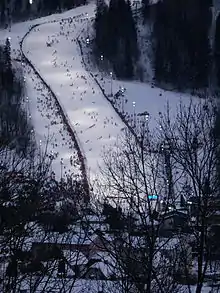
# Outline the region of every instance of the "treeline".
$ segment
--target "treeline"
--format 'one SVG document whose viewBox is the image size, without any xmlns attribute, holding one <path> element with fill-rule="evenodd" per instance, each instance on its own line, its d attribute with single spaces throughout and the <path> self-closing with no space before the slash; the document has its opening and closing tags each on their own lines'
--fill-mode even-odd
<svg viewBox="0 0 220 293">
<path fill-rule="evenodd" d="M 21 75 L 21 73 L 13 69 L 11 58 L 11 49 L 10 40 L 8 37 L 4 46 L 0 46 L 0 147 L 9 147 L 24 155 L 28 155 L 28 149 L 34 146 L 32 131 L 32 127 L 31 122 L 25 107 L 23 99 L 25 98 L 25 94 L 23 78 Z"/>
<path fill-rule="evenodd" d="M 211 57 L 209 34 L 210 27 L 212 19 L 211 9 L 212 1 L 206 1 L 196 0 L 192 1 L 188 0 L 181 1 L 169 0 L 161 1 L 156 5 L 156 12 L 153 33 L 155 43 L 154 52 L 154 63 L 155 77 L 156 81 L 175 84 L 179 88 L 193 87 L 194 88 L 206 87 L 208 84 L 209 75 L 210 71 Z"/>
<path fill-rule="evenodd" d="M 19 20 L 23 20 L 32 17 L 37 17 L 50 14 L 56 12 L 60 12 L 64 10 L 73 8 L 77 6 L 86 4 L 86 0 L 49 0 L 45 1 L 41 0 L 33 0 L 31 5 L 29 0 L 0 0 L 0 25 L 10 25 L 11 22 Z"/>
<path fill-rule="evenodd" d="M 137 60 L 138 56 L 137 34 L 134 19 L 133 19 L 130 1 L 120 0 L 111 0 L 108 6 L 104 0 L 97 0 L 97 7 L 95 21 L 95 31 L 96 33 L 94 43 L 94 50 L 97 60 L 101 60 L 100 59 L 102 55 L 105 63 L 106 59 L 110 62 L 117 77 L 122 78 L 133 78 L 135 71 L 135 64 Z"/>
<path fill-rule="evenodd" d="M 220 15 L 219 15 L 216 22 L 216 28 L 215 41 L 214 52 L 215 64 L 216 78 L 218 86 L 220 86 Z"/>
<path fill-rule="evenodd" d="M 39 0 L 38 3 L 37 7 L 37 11 L 42 14 L 46 13 L 50 13 L 56 11 L 60 11 L 73 8 L 80 5 L 84 5 L 86 4 L 86 0 L 51 0 L 45 1 Z"/>
<path fill-rule="evenodd" d="M 123 0 L 113 0 L 107 5 L 104 0 L 97 0 L 97 8 L 95 22 L 95 31 L 94 50 L 96 58 L 99 60 L 101 55 L 109 61 L 115 71 L 116 76 L 120 78 L 138 78 L 136 65 L 138 60 L 139 52 L 143 49 L 138 47 L 138 34 L 135 21 L 138 18 L 138 27 L 143 23 L 142 29 L 149 30 L 149 24 L 153 26 L 152 33 L 152 60 L 154 75 L 154 80 L 158 83 L 172 84 L 179 88 L 203 88 L 207 86 L 209 82 L 212 62 L 220 63 L 218 57 L 213 59 L 213 55 L 209 37 L 212 20 L 212 0 L 205 1 L 197 0 L 193 1 L 187 0 L 179 0 L 181 1 L 169 0 L 159 1 L 155 4 L 150 6 L 150 0 L 142 0 L 141 4 L 139 16 L 136 17 L 136 9 L 132 12 L 130 2 Z"/>
</svg>

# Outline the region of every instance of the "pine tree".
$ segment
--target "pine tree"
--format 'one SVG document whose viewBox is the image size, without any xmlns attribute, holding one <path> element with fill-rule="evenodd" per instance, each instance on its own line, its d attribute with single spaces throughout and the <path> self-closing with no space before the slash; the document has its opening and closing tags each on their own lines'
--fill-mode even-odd
<svg viewBox="0 0 220 293">
<path fill-rule="evenodd" d="M 39 15 L 42 15 L 43 11 L 43 4 L 42 0 L 39 0 L 39 1 L 37 5 L 37 11 Z"/>
<path fill-rule="evenodd" d="M 146 19 L 149 15 L 149 11 L 150 7 L 149 4 L 149 0 L 142 0 L 142 14 L 145 21 Z"/>
<path fill-rule="evenodd" d="M 18 17 L 19 17 L 21 8 L 22 6 L 22 0 L 16 0 L 14 3 L 13 16 Z"/>
<path fill-rule="evenodd" d="M 96 53 L 98 56 L 98 58 L 105 52 L 107 51 L 107 48 L 109 44 L 109 38 L 107 28 L 107 16 L 108 8 L 104 0 L 97 0 L 96 7 L 95 26 L 95 49 Z"/>
<path fill-rule="evenodd" d="M 136 28 L 132 13 L 130 1 L 128 0 L 110 0 L 109 7 L 106 4 L 104 0 L 97 0 L 96 12 L 95 25 L 95 45 L 94 50 L 99 59 L 100 55 L 104 55 L 105 59 L 109 60 L 111 62 L 117 76 L 129 78 L 133 76 L 133 68 L 134 70 L 133 62 L 137 60 L 138 54 L 137 35 Z M 126 48 L 126 44 L 129 46 Z"/>
<path fill-rule="evenodd" d="M 124 69 L 125 67 L 124 72 L 124 77 L 128 79 L 129 79 L 133 78 L 134 74 L 134 70 L 132 56 L 132 51 L 130 41 L 127 39 L 125 43 L 125 54 Z"/>
<path fill-rule="evenodd" d="M 31 9 L 31 5 L 29 1 L 29 0 L 26 0 L 25 3 L 25 13 L 28 17 L 30 14 Z"/>
<path fill-rule="evenodd" d="M 135 23 L 132 12 L 130 0 L 127 0 L 125 10 L 125 18 L 124 20 L 127 25 L 126 27 L 126 31 L 124 35 L 127 40 L 129 43 L 132 58 L 137 59 L 138 55 L 138 51 L 137 36 L 137 32 Z"/>
<path fill-rule="evenodd" d="M 70 0 L 66 0 L 62 1 L 62 6 L 66 9 L 70 9 L 74 7 L 74 1 Z"/>
<path fill-rule="evenodd" d="M 219 15 L 216 22 L 216 29 L 215 40 L 214 55 L 216 70 L 216 74 L 218 86 L 220 85 L 220 15 Z"/>
<path fill-rule="evenodd" d="M 11 61 L 11 48 L 10 39 L 8 38 L 7 37 L 3 51 L 4 67 L 4 82 L 3 82 L 5 86 L 7 86 L 8 89 L 12 88 L 13 80 L 12 66 Z"/>
<path fill-rule="evenodd" d="M 0 20 L 1 24 L 3 24 L 4 25 L 6 21 L 6 17 L 5 12 L 6 14 L 6 9 L 5 0 L 3 0 L 2 2 L 1 0 L 0 9 L 1 13 L 0 14 Z"/>
<path fill-rule="evenodd" d="M 114 0 L 110 0 L 109 5 L 107 21 L 108 23 L 108 43 L 111 44 L 107 49 L 106 53 L 109 60 L 112 60 L 117 53 L 117 48 L 119 40 L 120 35 L 121 37 L 120 30 L 121 29 L 120 25 L 124 26 L 123 25 L 122 21 L 120 23 L 120 18 L 121 16 L 121 21 L 123 18 L 123 14 L 124 10 L 122 9 L 120 4 L 124 2 L 123 0 L 118 0 L 120 1 Z"/>
<path fill-rule="evenodd" d="M 160 81 L 172 83 L 180 87 L 198 87 L 196 88 L 207 86 L 209 71 L 210 56 L 209 39 L 208 39 L 211 20 L 210 11 L 210 2 L 203 3 L 199 0 L 192 1 L 188 0 L 181 0 L 177 1 L 173 0 L 165 0 L 157 3 L 157 10 L 155 24 L 154 23 L 155 54 L 154 58 L 155 62 L 155 78 L 159 83 Z"/>
</svg>

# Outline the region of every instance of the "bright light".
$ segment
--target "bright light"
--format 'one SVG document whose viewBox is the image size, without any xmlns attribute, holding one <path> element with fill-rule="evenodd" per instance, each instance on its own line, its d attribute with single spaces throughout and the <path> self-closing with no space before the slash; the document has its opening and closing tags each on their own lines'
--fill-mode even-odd
<svg viewBox="0 0 220 293">
<path fill-rule="evenodd" d="M 148 199 L 154 200 L 159 198 L 158 197 L 157 195 L 156 195 L 148 195 Z"/>
<path fill-rule="evenodd" d="M 33 0 L 29 0 L 29 4 L 32 5 L 33 4 Z"/>
</svg>

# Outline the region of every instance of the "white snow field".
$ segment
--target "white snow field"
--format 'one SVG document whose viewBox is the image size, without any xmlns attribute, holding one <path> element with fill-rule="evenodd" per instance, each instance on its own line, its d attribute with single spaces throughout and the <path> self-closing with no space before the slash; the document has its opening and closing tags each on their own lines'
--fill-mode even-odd
<svg viewBox="0 0 220 293">
<path fill-rule="evenodd" d="M 63 174 L 64 176 L 66 173 L 77 176 L 80 175 L 79 164 L 77 164 L 78 158 L 75 150 L 73 146 L 73 142 L 70 138 L 65 126 L 62 121 L 60 116 L 57 112 L 54 99 L 52 99 L 50 93 L 42 82 L 34 72 L 30 66 L 24 63 L 22 67 L 25 75 L 25 80 L 27 92 L 27 97 L 25 101 L 30 112 L 37 142 L 40 146 L 42 154 L 47 146 L 48 154 L 55 155 L 58 153 L 57 159 L 54 160 L 52 167 L 58 178 Z M 78 18 L 86 13 L 84 7 L 80 7 L 60 14 L 56 14 L 38 19 L 14 24 L 10 30 L 0 30 L 0 42 L 4 44 L 6 38 L 10 38 L 12 53 L 12 59 L 16 58 L 20 59 L 21 55 L 19 42 L 21 41 L 23 37 L 33 25 L 50 21 L 58 21 L 69 16 Z M 89 8 L 92 12 L 94 9 L 94 5 L 90 4 Z M 70 163 L 70 156 L 73 156 L 73 164 Z"/>
<path fill-rule="evenodd" d="M 61 22 L 44 24 L 34 29 L 25 39 L 23 47 L 26 55 L 38 71 L 43 78 L 49 85 L 58 98 L 60 103 L 65 111 L 71 125 L 75 130 L 86 160 L 91 181 L 97 177 L 97 164 L 102 166 L 102 159 L 101 155 L 104 147 L 109 147 L 113 146 L 124 125 L 121 120 L 104 97 L 101 91 L 96 85 L 93 80 L 83 67 L 79 53 L 78 45 L 75 40 L 81 29 L 83 21 L 69 19 Z"/>
<path fill-rule="evenodd" d="M 132 117 L 137 115 L 144 112 L 148 112 L 151 119 L 151 123 L 150 125 L 151 129 L 158 126 L 159 112 L 164 112 L 167 110 L 167 106 L 169 106 L 170 112 L 171 115 L 175 116 L 178 106 L 182 103 L 189 106 L 191 100 L 199 102 L 199 98 L 188 94 L 180 93 L 166 90 L 158 88 L 149 84 L 138 82 L 118 81 L 120 80 L 112 79 L 112 85 L 113 93 L 115 93 L 121 88 L 125 89 L 124 97 L 120 97 L 116 105 L 120 113 L 126 112 Z M 111 78 L 102 78 L 101 74 L 98 74 L 97 79 L 101 86 L 109 97 L 111 90 Z M 132 118 L 131 124 L 132 126 L 134 122 Z"/>
<path fill-rule="evenodd" d="M 103 95 L 96 83 L 83 66 L 79 48 L 76 39 L 84 29 L 92 23 L 86 19 L 93 18 L 95 5 L 91 3 L 89 5 L 77 8 L 63 13 L 12 25 L 11 30 L 0 30 L 0 38 L 3 42 L 7 37 L 11 37 L 11 42 L 13 57 L 20 57 L 19 42 L 33 24 L 42 24 L 35 28 L 24 38 L 23 51 L 38 72 L 54 92 L 67 116 L 70 125 L 77 135 L 77 139 L 86 160 L 87 170 L 92 180 L 99 175 L 98 166 L 103 166 L 102 154 L 104 148 L 113 147 L 118 136 L 122 133 L 121 129 L 125 126 L 110 104 Z M 53 165 L 53 169 L 58 176 L 62 173 L 77 173 L 79 168 L 70 164 L 70 155 L 77 159 L 76 153 L 73 149 L 73 144 L 57 112 L 53 99 L 41 81 L 28 64 L 24 64 L 24 70 L 27 76 L 26 80 L 28 101 L 38 143 L 44 148 L 47 141 L 48 133 L 52 137 L 48 144 L 48 152 L 58 152 L 59 154 Z M 149 113 L 153 121 L 158 118 L 158 111 L 164 111 L 166 104 L 170 102 L 171 110 L 175 110 L 183 95 L 151 87 L 149 84 L 143 84 L 136 82 L 125 82 L 113 80 L 112 87 L 114 94 L 121 86 L 126 88 L 125 97 L 118 101 L 118 109 L 132 115 L 145 111 Z M 106 92 L 110 94 L 111 79 L 105 76 L 101 82 L 101 73 L 97 78 Z M 183 103 L 188 103 L 190 96 L 184 95 Z M 61 166 L 61 158 L 64 164 Z"/>
</svg>

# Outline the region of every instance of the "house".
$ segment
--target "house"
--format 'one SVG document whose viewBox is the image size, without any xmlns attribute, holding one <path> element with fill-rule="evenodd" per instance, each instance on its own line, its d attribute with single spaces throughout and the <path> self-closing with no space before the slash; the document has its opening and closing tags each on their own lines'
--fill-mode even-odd
<svg viewBox="0 0 220 293">
<path fill-rule="evenodd" d="M 188 228 L 188 216 L 185 212 L 177 210 L 173 210 L 160 215 L 160 226 L 159 233 L 162 235 L 173 233 L 181 231 L 183 232 L 183 231 L 187 232 Z"/>
</svg>

